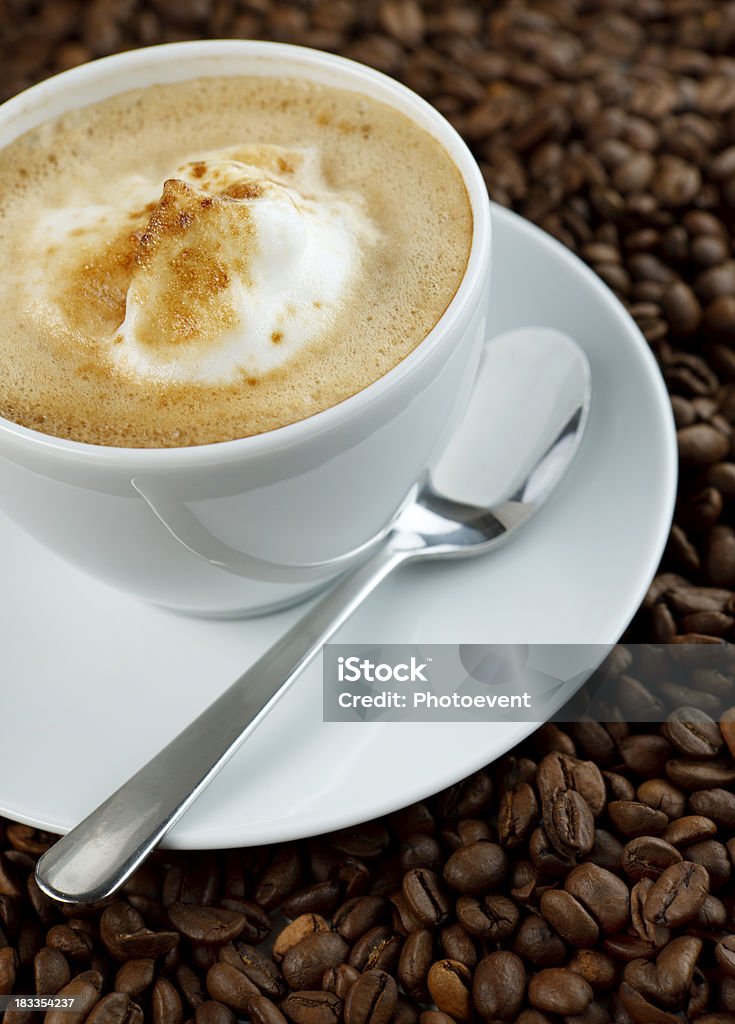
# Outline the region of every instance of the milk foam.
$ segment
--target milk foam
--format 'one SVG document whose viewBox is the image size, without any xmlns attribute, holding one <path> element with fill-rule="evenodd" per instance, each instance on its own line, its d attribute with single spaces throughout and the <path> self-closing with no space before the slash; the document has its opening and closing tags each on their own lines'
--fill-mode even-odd
<svg viewBox="0 0 735 1024">
<path fill-rule="evenodd" d="M 255 145 L 205 153 L 177 166 L 162 187 L 137 175 L 118 183 L 114 204 L 85 206 L 50 211 L 39 220 L 39 238 L 51 239 L 71 255 L 77 249 L 104 244 L 142 209 L 154 207 L 144 231 L 139 234 L 122 323 L 105 344 L 115 369 L 137 379 L 163 382 L 225 384 L 243 375 L 259 377 L 282 366 L 329 329 L 359 269 L 362 251 L 379 237 L 356 195 L 332 190 L 324 183 L 316 149 L 294 150 L 268 145 Z M 35 291 L 44 280 L 53 290 L 54 278 L 39 265 Z M 45 299 L 53 307 L 52 294 Z"/>
<path fill-rule="evenodd" d="M 364 95 L 296 79 L 212 77 L 134 90 L 46 122 L 0 150 L 0 415 L 46 433 L 102 445 L 166 447 L 208 443 L 262 433 L 305 418 L 348 398 L 386 373 L 418 345 L 438 321 L 462 279 L 472 238 L 472 214 L 463 181 L 451 158 L 429 134 L 400 113 Z"/>
</svg>

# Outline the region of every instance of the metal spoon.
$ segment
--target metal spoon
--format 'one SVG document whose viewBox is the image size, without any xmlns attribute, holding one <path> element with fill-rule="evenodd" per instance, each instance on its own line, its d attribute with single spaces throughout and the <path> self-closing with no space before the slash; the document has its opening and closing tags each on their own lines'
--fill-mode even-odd
<svg viewBox="0 0 735 1024">
<path fill-rule="evenodd" d="M 410 560 L 480 555 L 503 543 L 544 504 L 566 472 L 577 451 L 585 427 L 590 399 L 590 375 L 586 358 L 575 342 L 558 332 L 541 328 L 527 328 L 506 333 L 490 343 L 482 372 L 483 380 L 447 453 L 431 477 L 404 506 L 379 546 L 365 561 L 338 581 L 283 637 L 184 730 L 37 862 L 36 879 L 43 892 L 62 903 L 97 904 L 114 894 L 135 871 L 238 748 L 288 690 L 311 659 L 385 577 Z M 488 421 L 494 424 L 492 436 L 487 437 Z"/>
</svg>

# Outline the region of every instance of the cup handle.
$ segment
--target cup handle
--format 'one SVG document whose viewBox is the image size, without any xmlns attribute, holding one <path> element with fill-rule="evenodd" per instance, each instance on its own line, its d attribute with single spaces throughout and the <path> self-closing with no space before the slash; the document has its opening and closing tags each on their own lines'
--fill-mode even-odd
<svg viewBox="0 0 735 1024">
<path fill-rule="evenodd" d="M 166 497 L 156 492 L 151 483 L 140 478 L 133 478 L 130 483 L 172 537 L 193 555 L 215 567 L 237 576 L 268 582 L 301 583 L 326 580 L 345 570 L 358 560 L 367 556 L 390 532 L 390 524 L 365 543 L 335 558 L 310 563 L 283 563 L 261 557 L 233 547 L 216 538 L 199 520 L 184 502 Z"/>
</svg>

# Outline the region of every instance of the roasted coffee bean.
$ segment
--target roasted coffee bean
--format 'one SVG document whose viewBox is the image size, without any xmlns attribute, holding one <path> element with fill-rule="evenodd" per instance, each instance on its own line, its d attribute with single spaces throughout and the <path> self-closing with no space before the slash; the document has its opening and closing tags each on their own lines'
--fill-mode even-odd
<svg viewBox="0 0 735 1024">
<path fill-rule="evenodd" d="M 252 997 L 261 995 L 258 988 L 239 970 L 227 963 L 218 962 L 209 969 L 206 976 L 206 988 L 211 998 L 224 1004 L 239 1013 L 247 1014 L 249 1003 Z"/>
<path fill-rule="evenodd" d="M 637 837 L 645 835 L 656 835 L 662 832 L 668 823 L 668 817 L 664 812 L 650 807 L 646 804 L 636 801 L 613 801 L 607 807 L 608 814 L 615 828 L 624 835 L 630 837 Z"/>
<path fill-rule="evenodd" d="M 690 989 L 698 960 L 702 949 L 701 939 L 689 936 L 681 936 L 672 940 L 656 957 L 656 969 L 659 993 L 663 993 L 666 999 L 676 1003 Z"/>
<path fill-rule="evenodd" d="M 420 922 L 415 918 L 408 902 L 400 891 L 392 894 L 390 898 L 390 903 L 392 907 L 392 921 L 394 930 L 403 935 L 407 935 L 420 927 Z"/>
<path fill-rule="evenodd" d="M 205 1002 L 198 1006 L 195 1012 L 195 1024 L 236 1024 L 237 1019 L 235 1013 L 222 1003 L 212 1000 Z"/>
<path fill-rule="evenodd" d="M 472 975 L 469 969 L 460 962 L 444 959 L 434 963 L 428 972 L 427 983 L 430 995 L 437 1008 L 458 1021 L 469 1021 L 472 1016 Z"/>
<path fill-rule="evenodd" d="M 612 934 L 622 929 L 626 923 L 629 906 L 629 895 L 627 887 L 624 882 L 610 871 L 593 864 L 587 863 L 574 868 L 567 877 L 564 884 L 564 889 L 577 899 L 596 921 L 603 934 Z"/>
<path fill-rule="evenodd" d="M 707 818 L 725 828 L 731 829 L 735 828 L 735 793 L 721 788 L 699 790 L 691 795 L 689 802 L 692 811 L 697 815 Z"/>
<path fill-rule="evenodd" d="M 251 901 L 239 899 L 235 902 L 227 899 L 221 901 L 223 907 L 237 912 L 244 918 L 245 922 L 243 929 L 240 934 L 240 939 L 250 943 L 258 943 L 269 937 L 271 930 L 271 923 L 269 915 L 260 907 Z"/>
<path fill-rule="evenodd" d="M 27 880 L 27 890 L 29 899 L 34 911 L 44 926 L 49 926 L 55 921 L 55 909 L 51 900 L 41 891 L 36 882 L 34 875 L 30 874 Z M 4 897 L 4 899 L 12 899 L 9 897 Z"/>
<path fill-rule="evenodd" d="M 666 764 L 666 775 L 677 785 L 688 791 L 709 790 L 730 785 L 735 781 L 735 768 L 726 762 L 717 760 L 707 761 L 697 761 L 676 758 Z"/>
<path fill-rule="evenodd" d="M 18 971 L 19 963 L 19 958 L 16 950 L 6 945 L 0 952 L 0 994 L 4 995 L 12 993 Z"/>
<path fill-rule="evenodd" d="M 180 964 L 176 970 L 176 981 L 189 1007 L 193 1010 L 201 1003 L 205 1001 L 206 995 L 199 974 L 186 964 Z"/>
<path fill-rule="evenodd" d="M 418 802 L 395 812 L 389 818 L 390 824 L 394 832 L 402 841 L 408 837 L 419 834 L 428 835 L 434 835 L 437 830 L 435 818 L 425 803 Z"/>
<path fill-rule="evenodd" d="M 604 780 L 597 765 L 590 761 L 585 761 L 560 753 L 553 753 L 546 756 L 539 764 L 536 777 L 536 784 L 543 808 L 545 801 L 558 791 L 573 790 L 583 797 L 593 815 L 599 814 L 605 805 L 606 795 Z"/>
<path fill-rule="evenodd" d="M 485 956 L 478 964 L 473 977 L 472 996 L 475 1010 L 482 1020 L 487 1021 L 513 1020 L 519 1012 L 525 995 L 526 973 L 522 962 L 518 956 L 508 951 L 498 951 Z"/>
<path fill-rule="evenodd" d="M 706 871 L 701 865 L 686 861 L 668 867 L 658 878 L 648 894 L 644 909 L 645 917 L 654 924 L 661 924 L 667 927 L 675 927 L 688 921 L 697 913 L 709 891 L 709 879 Z"/>
<path fill-rule="evenodd" d="M 399 890 L 403 872 L 397 855 L 391 855 L 375 865 L 371 873 L 370 894 L 388 899 Z M 392 909 L 388 907 L 389 912 L 392 913 Z"/>
<path fill-rule="evenodd" d="M 165 978 L 158 978 L 153 988 L 151 998 L 151 1017 L 154 1024 L 181 1024 L 183 1017 L 183 1010 L 180 996 L 173 984 Z"/>
<path fill-rule="evenodd" d="M 715 958 L 718 965 L 728 976 L 735 977 L 735 936 L 730 935 L 718 942 L 715 948 Z"/>
<path fill-rule="evenodd" d="M 706 870 L 709 877 L 710 889 L 717 890 L 728 882 L 732 869 L 726 847 L 721 843 L 710 839 L 685 847 L 684 854 L 685 859 L 702 865 Z"/>
<path fill-rule="evenodd" d="M 419 1024 L 420 1012 L 420 1006 L 406 996 L 399 994 L 392 1020 L 392 1024 Z"/>
<path fill-rule="evenodd" d="M 667 842 L 676 847 L 687 846 L 709 838 L 715 835 L 717 831 L 716 825 L 712 820 L 701 815 L 690 815 L 671 822 L 664 831 L 662 838 Z"/>
<path fill-rule="evenodd" d="M 586 859 L 589 862 L 606 869 L 615 871 L 619 868 L 623 851 L 623 846 L 617 838 L 605 829 L 595 828 L 595 839 L 592 849 Z"/>
<path fill-rule="evenodd" d="M 142 1009 L 126 993 L 114 992 L 103 997 L 93 1008 L 86 1020 L 89 1024 L 142 1024 L 144 1017 Z"/>
<path fill-rule="evenodd" d="M 587 718 L 580 718 L 580 720 L 572 725 L 573 736 L 575 744 L 581 753 L 585 754 L 587 758 L 596 758 L 596 762 L 602 765 L 611 765 L 618 760 L 616 743 L 602 724 Z M 603 772 L 606 784 L 609 785 L 607 773 Z"/>
<path fill-rule="evenodd" d="M 675 1024 L 677 1017 L 662 1010 L 645 998 L 642 994 L 624 981 L 619 987 L 617 995 L 621 1011 L 626 1014 L 626 1018 L 636 1022 L 656 1022 L 656 1024 Z"/>
<path fill-rule="evenodd" d="M 305 938 L 319 932 L 328 932 L 330 927 L 325 918 L 317 914 L 309 913 L 300 916 L 288 924 L 275 938 L 272 949 L 274 961 L 280 963 L 289 950 L 295 946 Z M 338 921 L 337 916 L 334 921 Z"/>
<path fill-rule="evenodd" d="M 295 1024 L 337 1024 L 342 1016 L 343 1002 L 334 994 L 321 991 L 302 991 L 290 993 L 281 1005 L 281 1009 L 287 1018 Z"/>
<path fill-rule="evenodd" d="M 599 936 L 599 930 L 595 921 L 580 903 L 569 893 L 564 890 L 550 889 L 542 893 L 540 901 L 540 909 L 542 914 L 560 936 L 572 945 L 578 947 L 589 947 L 595 944 Z"/>
<path fill-rule="evenodd" d="M 420 1024 L 455 1024 L 452 1017 L 438 1010 L 425 1010 L 420 1015 L 419 1020 Z"/>
<path fill-rule="evenodd" d="M 696 708 L 680 707 L 671 712 L 662 727 L 667 738 L 683 754 L 693 757 L 715 757 L 722 747 L 722 736 L 716 723 L 707 715 Z"/>
<path fill-rule="evenodd" d="M 131 960 L 120 967 L 115 977 L 114 984 L 115 991 L 127 994 L 134 999 L 138 997 L 152 985 L 155 972 L 155 961 L 150 958 L 135 960 Z"/>
<path fill-rule="evenodd" d="M 239 970 L 254 983 L 262 994 L 274 999 L 279 999 L 285 994 L 286 986 L 278 966 L 271 960 L 252 946 L 239 942 L 235 945 L 228 944 L 218 949 L 218 960 L 227 963 Z"/>
<path fill-rule="evenodd" d="M 241 934 L 245 925 L 245 918 L 240 914 L 225 908 L 188 905 L 181 903 L 173 903 L 168 908 L 168 914 L 171 922 L 178 931 L 192 942 L 215 946 L 223 945 L 235 939 Z"/>
<path fill-rule="evenodd" d="M 217 863 L 213 855 L 205 852 L 193 854 L 186 862 L 171 865 L 166 872 L 163 884 L 161 900 L 166 908 L 177 902 L 196 905 L 209 905 L 215 901 L 218 893 L 218 874 Z M 152 892 L 145 895 L 154 895 Z"/>
<path fill-rule="evenodd" d="M 54 1024 L 75 1024 L 84 1020 L 99 1000 L 103 982 L 103 978 L 99 972 L 89 970 L 81 973 L 75 977 L 57 993 L 57 998 L 62 1001 L 69 998 L 74 998 L 74 1007 L 72 1011 L 60 1008 L 54 1008 L 47 1011 L 45 1015 L 45 1021 Z"/>
<path fill-rule="evenodd" d="M 545 828 L 539 827 L 532 833 L 529 842 L 529 850 L 533 864 L 541 873 L 554 877 L 563 877 L 575 862 L 575 858 L 571 853 L 561 854 L 551 844 Z"/>
<path fill-rule="evenodd" d="M 687 801 L 686 795 L 680 790 L 673 786 L 668 780 L 661 778 L 656 778 L 647 780 L 639 785 L 635 793 L 637 800 L 665 813 L 669 819 L 681 817 L 685 812 Z"/>
<path fill-rule="evenodd" d="M 276 854 L 274 858 L 263 873 L 256 887 L 254 895 L 256 902 L 267 911 L 275 908 L 295 892 L 298 887 L 301 877 L 301 865 L 297 848 L 289 846 L 284 846 Z"/>
<path fill-rule="evenodd" d="M 350 989 L 344 1005 L 344 1016 L 345 1024 L 388 1024 L 392 1017 L 397 1004 L 398 990 L 395 980 L 383 970 L 370 970 L 362 973 Z"/>
<path fill-rule="evenodd" d="M 474 940 L 460 923 L 455 923 L 443 928 L 441 934 L 441 945 L 445 958 L 457 960 L 472 968 L 476 965 L 478 958 L 477 948 Z"/>
<path fill-rule="evenodd" d="M 691 920 L 689 927 L 692 933 L 711 937 L 724 931 L 727 923 L 727 911 L 721 900 L 714 896 L 708 895 L 697 913 Z"/>
<path fill-rule="evenodd" d="M 282 910 L 285 916 L 295 919 L 304 914 L 317 914 L 321 915 L 330 914 L 338 907 L 340 898 L 340 890 L 338 882 L 328 880 L 319 882 L 296 893 L 283 903 Z"/>
<path fill-rule="evenodd" d="M 360 975 L 360 971 L 345 962 L 334 967 L 327 968 L 322 978 L 322 990 L 333 993 L 344 1001 L 349 990 Z"/>
<path fill-rule="evenodd" d="M 405 991 L 413 998 L 420 1002 L 426 1002 L 428 997 L 427 976 L 433 961 L 434 943 L 432 932 L 427 929 L 418 929 L 408 936 L 401 951 L 398 966 L 398 977 Z"/>
<path fill-rule="evenodd" d="M 395 969 L 399 959 L 402 943 L 402 939 L 387 926 L 376 926 L 364 935 L 355 943 L 349 956 L 349 963 L 360 971 L 376 968 L 391 971 Z"/>
<path fill-rule="evenodd" d="M 654 883 L 652 879 L 647 877 L 638 881 L 630 891 L 630 917 L 632 928 L 642 941 L 649 943 L 655 949 L 661 949 L 670 939 L 670 929 L 663 924 L 651 922 L 645 915 L 645 904 L 649 893 Z"/>
<path fill-rule="evenodd" d="M 619 749 L 626 766 L 630 771 L 645 777 L 658 776 L 664 772 L 666 762 L 672 755 L 672 746 L 664 736 L 646 733 L 628 736 L 620 742 Z"/>
<path fill-rule="evenodd" d="M 649 959 L 654 956 L 657 950 L 655 944 L 637 934 L 621 934 L 603 939 L 602 950 L 616 961 L 625 963 L 642 958 Z"/>
<path fill-rule="evenodd" d="M 263 996 L 254 996 L 249 1000 L 247 1013 L 252 1024 L 285 1024 L 285 1018 L 274 1002 Z"/>
<path fill-rule="evenodd" d="M 441 831 L 441 839 L 450 850 L 455 851 L 469 844 L 481 841 L 492 841 L 494 837 L 492 828 L 487 822 L 479 819 L 460 819 L 459 821 L 453 822 Z"/>
<path fill-rule="evenodd" d="M 507 858 L 502 848 L 497 844 L 485 841 L 477 841 L 461 847 L 452 854 L 445 864 L 443 874 L 444 879 L 449 886 L 463 894 L 478 895 L 496 886 L 504 877 L 508 868 Z"/>
<path fill-rule="evenodd" d="M 364 896 L 349 901 L 336 911 L 331 926 L 349 943 L 353 943 L 371 929 L 385 921 L 388 917 L 388 904 L 384 898 L 376 896 Z"/>
<path fill-rule="evenodd" d="M 104 911 L 100 920 L 100 936 L 109 953 L 117 960 L 136 959 L 163 956 L 179 944 L 179 933 L 168 931 L 153 932 L 145 927 L 142 916 L 125 902 L 114 903 Z"/>
<path fill-rule="evenodd" d="M 306 937 L 288 950 L 281 964 L 282 973 L 291 990 L 315 990 L 321 983 L 322 976 L 327 968 L 336 966 L 345 960 L 349 951 L 349 946 L 341 936 L 334 932 L 320 931 Z"/>
<path fill-rule="evenodd" d="M 505 896 L 492 894 L 480 900 L 472 897 L 462 896 L 457 900 L 456 911 L 459 922 L 470 935 L 483 941 L 500 942 L 506 939 L 515 931 L 519 918 L 519 910 L 515 903 Z"/>
<path fill-rule="evenodd" d="M 383 823 L 379 821 L 373 821 L 343 829 L 330 835 L 327 839 L 333 847 L 342 853 L 361 859 L 373 859 L 380 856 L 388 846 L 390 841 L 390 833 Z"/>
<path fill-rule="evenodd" d="M 548 968 L 534 975 L 530 980 L 528 986 L 528 999 L 533 1006 L 540 1010 L 565 1016 L 582 1014 L 592 1001 L 594 994 L 591 987 L 581 976 L 570 970 L 562 968 Z"/>
<path fill-rule="evenodd" d="M 603 953 L 593 950 L 582 949 L 575 952 L 567 964 L 568 968 L 578 974 L 586 980 L 595 993 L 605 992 L 612 988 L 617 978 L 617 970 L 614 961 Z"/>
<path fill-rule="evenodd" d="M 682 860 L 682 855 L 674 846 L 662 839 L 652 836 L 643 836 L 631 840 L 624 848 L 621 860 L 621 866 L 627 875 L 634 880 L 638 880 L 643 877 L 656 878 L 668 867 Z"/>
<path fill-rule="evenodd" d="M 66 959 L 75 962 L 88 962 L 92 954 L 93 942 L 90 936 L 81 931 L 75 930 L 67 925 L 56 925 L 49 930 L 46 937 L 46 941 L 49 948 L 56 950 L 64 955 Z"/>
<path fill-rule="evenodd" d="M 447 917 L 449 913 L 449 905 L 441 887 L 439 879 L 434 872 L 421 868 L 414 868 L 404 874 L 402 884 L 402 891 L 416 919 L 423 925 L 430 926 L 441 924 Z"/>
<path fill-rule="evenodd" d="M 556 966 L 564 962 L 566 955 L 566 946 L 559 936 L 552 931 L 546 921 L 538 915 L 533 914 L 526 917 L 521 923 L 511 943 L 511 949 L 520 957 L 528 961 L 536 967 L 543 967 Z"/>
<path fill-rule="evenodd" d="M 440 868 L 442 859 L 441 849 L 438 842 L 433 836 L 422 833 L 416 833 L 406 837 L 401 844 L 400 857 L 400 865 L 403 872 L 407 872 L 414 868 L 422 867 L 434 871 Z"/>
<path fill-rule="evenodd" d="M 545 829 L 551 843 L 562 856 L 582 857 L 591 851 L 594 841 L 594 821 L 591 809 L 582 795 L 574 789 L 558 790 L 543 803 L 543 813 Z"/>
<path fill-rule="evenodd" d="M 533 898 L 539 885 L 540 877 L 539 873 L 532 861 L 523 859 L 516 862 L 514 866 L 511 880 L 513 886 L 510 891 L 512 898 L 522 904 L 528 904 Z"/>
<path fill-rule="evenodd" d="M 34 956 L 34 969 L 35 991 L 36 995 L 54 995 L 71 980 L 71 973 L 68 962 L 61 952 L 45 947 Z M 12 986 L 17 968 L 17 955 L 9 946 L 4 950 L 0 950 L 0 957 L 7 953 L 7 958 L 14 960 L 14 966 L 12 970 L 12 978 L 8 992 L 12 992 Z"/>
<path fill-rule="evenodd" d="M 536 823 L 539 811 L 538 804 L 534 791 L 530 785 L 524 782 L 505 792 L 501 797 L 498 813 L 498 827 L 500 844 L 510 849 L 516 848 L 526 840 Z"/>
<path fill-rule="evenodd" d="M 474 816 L 488 804 L 492 796 L 492 783 L 490 778 L 484 771 L 479 771 L 441 793 L 437 798 L 437 806 L 441 815 L 450 821 Z"/>
</svg>

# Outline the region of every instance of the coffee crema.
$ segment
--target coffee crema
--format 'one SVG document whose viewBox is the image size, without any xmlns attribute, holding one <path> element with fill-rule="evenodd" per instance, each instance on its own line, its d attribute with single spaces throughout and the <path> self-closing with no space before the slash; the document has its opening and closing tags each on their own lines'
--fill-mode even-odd
<svg viewBox="0 0 735 1024">
<path fill-rule="evenodd" d="M 0 256 L 0 415 L 48 434 L 96 444 L 131 447 L 169 447 L 202 444 L 258 434 L 305 418 L 347 399 L 389 371 L 418 345 L 441 317 L 463 278 L 472 238 L 472 210 L 460 172 L 440 144 L 403 114 L 362 94 L 297 80 L 240 77 L 199 79 L 128 92 L 45 123 L 0 151 Z"/>
</svg>

